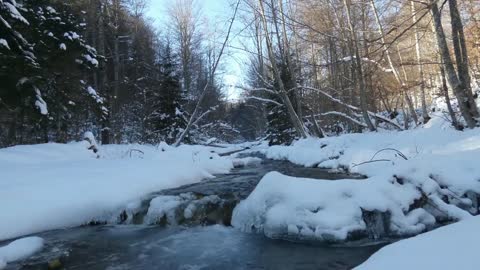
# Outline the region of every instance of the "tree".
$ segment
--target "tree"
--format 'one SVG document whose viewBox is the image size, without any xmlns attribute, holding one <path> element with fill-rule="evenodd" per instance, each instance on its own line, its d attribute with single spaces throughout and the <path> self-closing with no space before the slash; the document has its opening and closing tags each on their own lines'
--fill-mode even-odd
<svg viewBox="0 0 480 270">
<path fill-rule="evenodd" d="M 478 113 L 475 102 L 469 86 L 468 62 L 468 58 L 466 50 L 462 44 L 463 35 L 461 19 L 458 15 L 458 11 L 456 8 L 456 0 L 449 1 L 451 11 L 452 31 L 452 37 L 454 45 L 457 65 L 457 71 L 456 71 L 451 57 L 442 23 L 440 10 L 435 0 L 431 0 L 431 10 L 436 34 L 436 38 L 447 76 L 448 81 L 453 89 L 458 101 L 459 107 L 463 117 L 469 127 L 472 128 L 476 127 Z"/>
<path fill-rule="evenodd" d="M 217 69 L 224 51 L 229 39 L 231 33 L 232 27 L 235 21 L 240 3 L 240 0 L 238 0 L 235 6 L 234 12 L 227 31 L 227 34 L 218 55 L 214 61 L 210 73 L 210 78 L 205 85 L 200 96 L 193 112 L 190 118 L 184 131 L 183 130 L 176 141 L 175 146 L 178 147 L 186 137 L 193 125 L 198 119 L 200 112 L 200 108 L 208 92 L 209 87 L 213 84 L 215 75 Z"/>
<path fill-rule="evenodd" d="M 177 44 L 180 54 L 182 75 L 182 79 L 184 91 L 190 94 L 193 89 L 193 81 L 192 66 L 194 61 L 195 47 L 198 47 L 199 41 L 199 34 L 198 30 L 199 24 L 199 15 L 197 9 L 196 2 L 193 0 L 175 0 L 169 9 L 170 19 L 172 25 L 172 29 L 176 39 Z"/>
<path fill-rule="evenodd" d="M 354 64 L 354 68 L 356 72 L 357 76 L 357 84 L 359 88 L 360 102 L 360 106 L 364 120 L 371 132 L 376 130 L 376 129 L 372 122 L 368 113 L 366 101 L 366 90 L 365 79 L 363 71 L 362 62 L 361 58 L 356 34 L 353 20 L 352 19 L 350 8 L 351 4 L 349 0 L 344 0 L 344 3 L 347 16 L 348 23 L 350 31 L 351 47 L 351 51 L 353 51 L 355 55 L 352 54 L 351 57 L 356 57 L 352 61 Z"/>
<path fill-rule="evenodd" d="M 41 1 L 24 1 L 22 8 L 22 14 L 17 10 L 15 2 L 4 2 L 12 14 L 3 14 L 6 10 L 2 7 L 2 19 L 5 15 L 4 25 L 13 36 L 7 34 L 6 43 L 12 45 L 14 49 L 7 49 L 0 52 L 0 56 L 9 67 L 13 67 L 18 71 L 6 70 L 6 66 L 2 66 L 0 73 L 0 78 L 3 82 L 0 97 L 11 116 L 10 143 L 36 142 L 40 141 L 47 142 L 51 139 L 65 142 L 70 132 L 78 134 L 75 126 L 69 126 L 73 115 L 82 112 L 102 114 L 103 100 L 85 80 L 85 73 L 91 72 L 98 64 L 96 57 L 96 51 L 86 43 L 81 35 L 83 25 L 81 19 L 73 14 L 72 10 L 67 4 L 43 0 Z M 88 105 L 80 107 L 76 104 L 82 103 Z M 54 136 L 50 134 L 53 130 Z"/>
<path fill-rule="evenodd" d="M 170 45 L 167 43 L 160 60 L 159 66 L 160 72 L 159 85 L 157 89 L 148 93 L 147 97 L 151 111 L 148 116 L 147 121 L 147 142 L 158 143 L 164 141 L 170 144 L 175 142 L 176 137 L 186 128 L 186 115 L 183 108 L 183 104 L 185 104 L 185 96 L 181 86 L 176 62 L 172 53 Z"/>
<path fill-rule="evenodd" d="M 282 102 L 286 108 L 291 122 L 296 131 L 297 135 L 305 139 L 307 136 L 304 126 L 301 120 L 298 116 L 289 97 L 288 98 L 287 90 L 283 81 L 281 75 L 276 59 L 272 40 L 269 31 L 263 1 L 259 0 L 259 12 L 263 27 L 263 32 L 265 36 L 265 39 L 269 58 L 275 80 L 276 85 L 278 86 L 277 90 Z M 273 23 L 276 25 L 276 22 Z"/>
</svg>

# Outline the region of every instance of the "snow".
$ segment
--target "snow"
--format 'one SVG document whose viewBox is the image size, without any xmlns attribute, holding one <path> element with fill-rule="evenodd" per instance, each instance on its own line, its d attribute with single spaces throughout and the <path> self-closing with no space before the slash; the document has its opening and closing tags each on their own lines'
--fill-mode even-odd
<svg viewBox="0 0 480 270">
<path fill-rule="evenodd" d="M 59 46 L 60 49 L 65 51 L 67 48 L 65 44 L 63 43 L 62 42 Z"/>
<path fill-rule="evenodd" d="M 193 217 L 196 210 L 203 205 L 210 203 L 217 203 L 221 200 L 217 195 L 206 196 L 198 200 L 193 193 L 185 193 L 178 196 L 172 196 L 164 195 L 158 196 L 151 200 L 147 214 L 145 217 L 144 224 L 148 225 L 165 222 L 171 225 L 177 225 L 177 220 L 179 211 L 182 204 L 184 207 L 182 218 L 189 219 Z"/>
<path fill-rule="evenodd" d="M 403 214 L 402 210 L 408 209 L 410 202 L 419 197 L 420 195 L 413 185 L 398 188 L 399 184 L 395 184 L 379 179 L 370 179 L 365 181 L 355 180 L 327 181 L 297 178 L 283 175 L 276 172 L 271 172 L 264 177 L 247 200 L 243 201 L 235 208 L 232 222 L 233 226 L 248 232 L 259 231 L 272 238 L 290 236 L 296 238 L 314 240 L 346 240 L 349 233 L 367 229 L 362 217 L 362 209 L 368 210 L 391 211 L 393 222 L 399 226 L 398 230 L 410 233 L 416 233 L 432 223 L 429 213 L 421 213 L 427 217 L 423 219 L 410 217 Z"/>
<path fill-rule="evenodd" d="M 86 90 L 87 90 L 88 94 L 93 98 L 94 98 L 97 103 L 102 104 L 104 103 L 104 99 L 100 96 L 98 94 L 95 89 L 90 86 L 88 86 Z"/>
<path fill-rule="evenodd" d="M 49 6 L 47 6 L 46 9 L 49 13 L 56 14 L 57 13 L 55 9 L 53 7 Z"/>
<path fill-rule="evenodd" d="M 145 224 L 153 224 L 157 222 L 160 222 L 159 218 L 165 216 L 167 221 L 171 224 L 175 224 L 175 210 L 182 202 L 182 198 L 175 196 L 159 196 L 151 200 L 149 208 L 147 214 L 145 218 Z"/>
<path fill-rule="evenodd" d="M 75 40 L 79 39 L 81 37 L 75 32 L 70 31 L 65 33 L 64 32 L 64 37 L 65 37 L 72 41 Z"/>
<path fill-rule="evenodd" d="M 28 237 L 26 238 L 18 239 L 5 246 L 0 247 L 0 269 L 4 269 L 8 263 L 24 259 L 29 257 L 36 253 L 42 249 L 44 244 L 44 240 L 39 237 Z"/>
<path fill-rule="evenodd" d="M 83 55 L 84 57 L 87 61 L 88 62 L 93 65 L 96 66 L 98 66 L 99 63 L 97 59 L 94 58 L 88 54 Z"/>
<path fill-rule="evenodd" d="M 145 196 L 152 192 L 196 182 L 206 178 L 211 178 L 215 174 L 226 173 L 233 167 L 231 159 L 221 157 L 210 151 L 214 148 L 199 146 L 181 146 L 177 148 L 164 145 L 160 148 L 144 145 L 109 145 L 100 147 L 100 158 L 87 148 L 91 146 L 87 141 L 64 144 L 49 144 L 16 146 L 0 150 L 0 241 L 47 230 L 78 226 L 94 220 L 112 221 L 125 209 L 129 209 Z M 133 154 L 136 149 L 144 153 L 141 158 Z"/>
<path fill-rule="evenodd" d="M 36 97 L 35 106 L 37 107 L 42 115 L 47 115 L 48 113 L 47 104 L 43 99 L 40 92 L 41 91 L 36 88 L 35 87 Z"/>
<path fill-rule="evenodd" d="M 352 134 L 320 139 L 310 138 L 298 141 L 291 146 L 259 147 L 251 151 L 260 151 L 269 158 L 288 161 L 308 167 L 316 166 L 338 171 L 346 170 L 368 176 L 367 180 L 341 180 L 335 181 L 294 178 L 276 173 L 267 174 L 248 198 L 240 203 L 235 209 L 232 223 L 236 227 L 248 232 L 259 232 L 273 238 L 301 238 L 340 241 L 347 239 L 349 234 L 367 229 L 361 214 L 365 211 L 375 211 L 390 214 L 389 230 L 392 234 L 401 236 L 418 234 L 432 228 L 437 221 L 444 220 L 456 221 L 468 219 L 479 211 L 476 194 L 480 194 L 480 168 L 476 161 L 480 153 L 480 136 L 479 129 L 467 130 L 460 132 L 447 127 L 440 116 L 434 114 L 432 120 L 423 127 L 402 132 L 384 131 L 374 133 Z M 422 198 L 426 199 L 426 203 L 413 207 L 415 201 Z"/>
<path fill-rule="evenodd" d="M 15 6 L 16 4 L 14 1 L 13 4 L 12 4 L 8 2 L 3 2 L 3 4 L 8 10 L 8 14 L 13 18 L 22 22 L 27 25 L 29 25 L 28 21 L 22 16 Z"/>
<path fill-rule="evenodd" d="M 391 270 L 416 269 L 451 269 L 474 270 L 478 269 L 479 265 L 476 259 L 478 255 L 478 251 L 476 245 L 480 240 L 480 233 L 477 232 L 480 227 L 480 217 L 475 217 L 454 224 L 442 227 L 430 232 L 386 246 L 377 252 L 364 263 L 356 268 L 358 270 L 380 270 L 387 269 Z"/>
<path fill-rule="evenodd" d="M 10 48 L 7 41 L 4 39 L 0 38 L 0 45 L 8 49 L 9 51 L 10 49 Z"/>
</svg>

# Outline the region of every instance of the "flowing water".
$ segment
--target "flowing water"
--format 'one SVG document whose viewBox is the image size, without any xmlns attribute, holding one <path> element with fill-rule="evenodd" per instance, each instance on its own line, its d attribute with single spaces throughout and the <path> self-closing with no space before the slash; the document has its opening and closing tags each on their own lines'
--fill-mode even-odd
<svg viewBox="0 0 480 270">
<path fill-rule="evenodd" d="M 319 243 L 298 243 L 268 239 L 261 235 L 243 233 L 231 227 L 214 223 L 229 224 L 223 217 L 224 222 L 205 221 L 195 224 L 162 227 L 157 225 L 151 226 L 136 222 L 120 225 L 88 226 L 70 229 L 51 231 L 38 235 L 46 239 L 46 246 L 42 251 L 26 261 L 10 264 L 7 269 L 106 269 L 110 270 L 125 269 L 162 269 L 166 270 L 213 269 L 338 269 L 350 269 L 364 261 L 385 244 L 366 241 L 333 246 Z M 203 196 L 216 195 L 234 204 L 248 196 L 262 177 L 269 171 L 278 171 L 292 176 L 334 180 L 348 178 L 361 178 L 360 176 L 332 173 L 322 169 L 300 167 L 285 161 L 264 160 L 261 164 L 235 169 L 229 174 L 195 184 L 152 194 L 151 198 L 158 195 L 177 195 L 189 192 Z M 231 207 L 222 213 L 227 219 L 231 212 Z M 148 208 L 148 198 L 143 204 Z"/>
</svg>

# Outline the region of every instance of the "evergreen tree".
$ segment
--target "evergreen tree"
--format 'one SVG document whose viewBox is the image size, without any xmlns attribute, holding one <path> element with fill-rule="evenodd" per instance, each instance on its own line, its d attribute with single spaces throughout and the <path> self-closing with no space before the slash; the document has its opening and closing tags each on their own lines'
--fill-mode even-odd
<svg viewBox="0 0 480 270">
<path fill-rule="evenodd" d="M 180 79 L 178 73 L 178 68 L 175 57 L 172 53 L 170 45 L 167 44 L 160 58 L 159 65 L 159 88 L 155 91 L 151 91 L 148 95 L 149 105 L 151 112 L 148 117 L 147 122 L 148 131 L 147 134 L 148 141 L 157 143 L 160 141 L 164 141 L 168 143 L 173 143 L 178 135 L 185 127 L 187 122 L 185 113 L 183 109 L 183 105 L 185 101 L 181 86 Z"/>
<path fill-rule="evenodd" d="M 95 49 L 87 45 L 80 34 L 85 24 L 81 21 L 79 16 L 74 15 L 66 3 L 55 1 L 41 0 L 37 1 L 29 0 L 23 2 L 21 7 L 13 1 L 6 1 L 1 3 L 0 14 L 4 20 L 0 20 L 5 34 L 0 51 L 0 57 L 2 64 L 0 68 L 0 98 L 2 102 L 0 109 L 7 111 L 9 115 L 10 129 L 6 138 L 7 144 L 45 142 L 51 139 L 65 142 L 70 133 L 79 133 L 68 129 L 74 115 L 81 113 L 89 113 L 91 109 L 101 114 L 103 100 L 84 79 L 86 74 L 98 65 Z M 54 131 L 55 137 L 49 136 L 49 131 Z M 78 125 L 73 125 L 73 129 L 78 129 Z"/>
</svg>

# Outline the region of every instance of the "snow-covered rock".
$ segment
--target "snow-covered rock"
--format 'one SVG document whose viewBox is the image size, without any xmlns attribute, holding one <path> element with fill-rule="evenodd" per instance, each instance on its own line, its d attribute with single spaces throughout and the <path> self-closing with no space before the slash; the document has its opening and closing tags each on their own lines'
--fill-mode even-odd
<svg viewBox="0 0 480 270">
<path fill-rule="evenodd" d="M 167 195 L 158 196 L 151 200 L 148 210 L 143 222 L 148 225 L 154 224 L 161 225 L 201 224 L 222 224 L 225 220 L 225 215 L 231 216 L 231 212 L 227 214 L 226 208 L 231 210 L 233 207 L 216 195 L 206 196 L 198 195 L 191 193 L 182 193 L 177 196 Z"/>
<path fill-rule="evenodd" d="M 403 132 L 383 131 L 374 133 L 352 134 L 320 139 L 311 138 L 298 141 L 291 146 L 262 147 L 253 150 L 262 152 L 269 158 L 289 161 L 303 166 L 332 168 L 337 171 L 347 171 L 368 176 L 366 180 L 352 180 L 324 181 L 294 178 L 272 173 L 265 176 L 252 194 L 235 209 L 233 221 L 234 225 L 246 231 L 259 231 L 270 237 L 293 238 L 302 238 L 335 241 L 348 239 L 360 233 L 375 238 L 383 234 L 404 236 L 424 232 L 440 221 L 455 221 L 467 219 L 479 213 L 480 193 L 480 168 L 477 164 L 477 158 L 480 154 L 480 136 L 479 129 L 467 130 L 460 132 L 447 127 L 440 116 L 434 116 L 430 122 L 423 127 Z"/>
<path fill-rule="evenodd" d="M 356 235 L 378 237 L 386 235 L 374 235 L 382 230 L 384 233 L 415 234 L 424 230 L 435 222 L 435 218 L 423 209 L 408 212 L 410 205 L 422 195 L 413 184 L 406 184 L 402 185 L 395 181 L 379 178 L 364 180 L 339 180 L 335 181 L 295 178 L 272 172 L 264 177 L 250 196 L 235 208 L 232 221 L 233 226 L 248 232 L 260 232 L 272 238 L 330 241 L 339 241 L 350 239 Z M 380 214 L 369 219 L 368 215 L 372 215 L 376 212 Z M 389 218 L 384 222 L 382 212 Z M 380 221 L 382 224 L 374 224 Z M 382 228 L 371 228 L 374 226 Z"/>
<path fill-rule="evenodd" d="M 0 269 L 4 269 L 8 263 L 28 258 L 42 249 L 44 244 L 44 240 L 39 237 L 29 237 L 16 240 L 3 247 L 0 247 Z"/>
<path fill-rule="evenodd" d="M 233 165 L 233 166 L 237 168 L 239 167 L 252 166 L 260 164 L 262 161 L 262 159 L 257 157 L 247 157 L 243 158 L 236 158 L 232 159 Z"/>
</svg>

